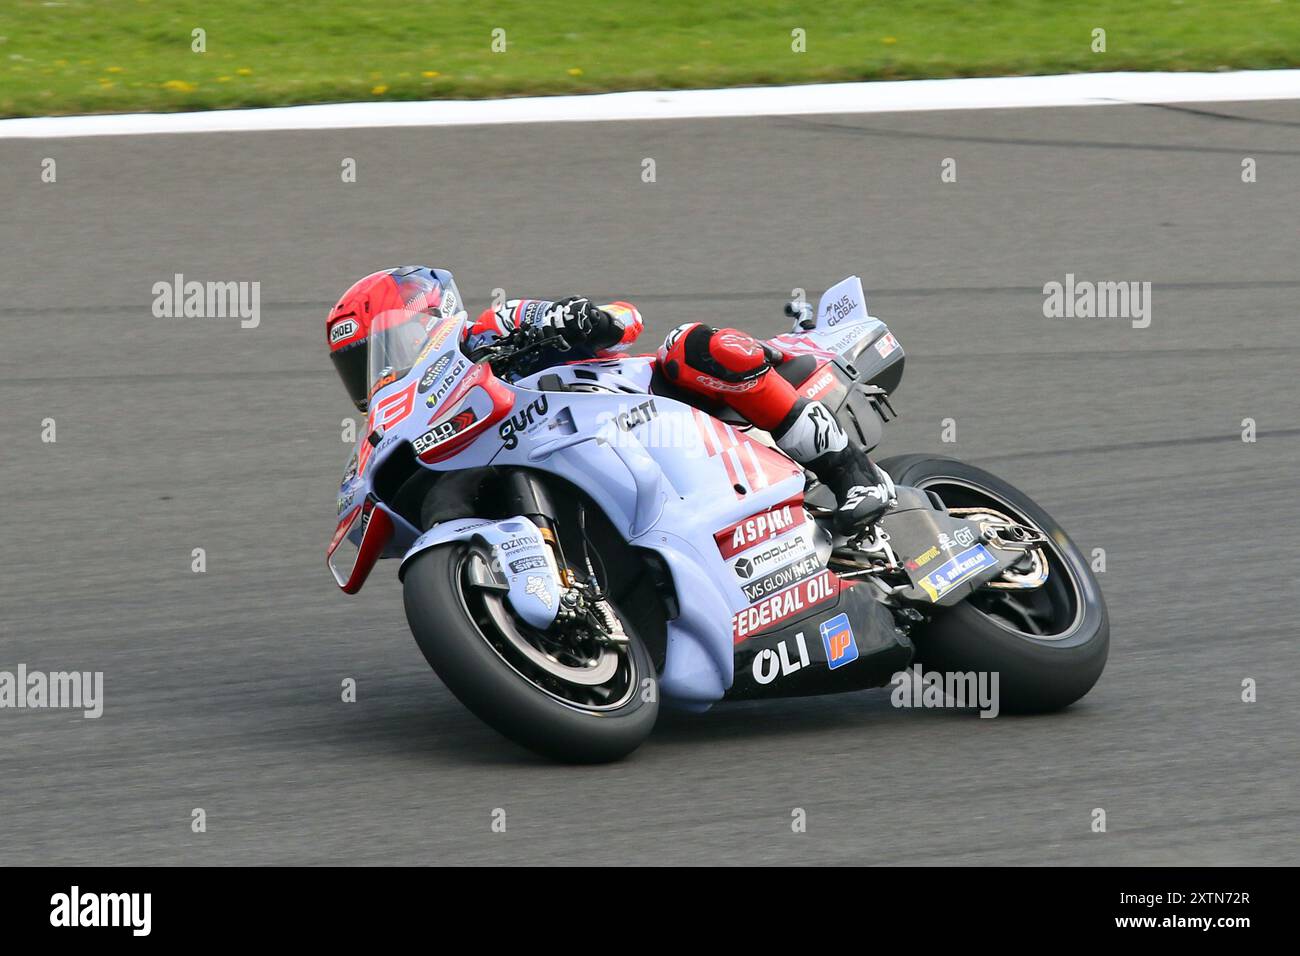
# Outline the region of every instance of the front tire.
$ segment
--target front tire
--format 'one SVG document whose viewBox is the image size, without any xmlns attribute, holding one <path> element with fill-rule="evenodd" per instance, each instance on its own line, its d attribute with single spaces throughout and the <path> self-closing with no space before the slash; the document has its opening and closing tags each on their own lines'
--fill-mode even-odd
<svg viewBox="0 0 1300 956">
<path fill-rule="evenodd" d="M 567 700 L 562 679 L 535 668 L 536 655 L 517 655 L 493 622 L 503 620 L 485 611 L 481 601 L 504 599 L 480 594 L 466 579 L 466 565 L 477 544 L 456 542 L 431 549 L 413 558 L 404 576 L 404 601 L 410 628 L 427 661 L 455 696 L 478 717 L 511 740 L 535 752 L 563 762 L 594 763 L 618 760 L 637 748 L 652 731 L 658 712 L 656 673 L 649 653 L 629 621 L 618 615 L 628 640 L 610 689 L 594 688 Z M 558 662 L 554 670 L 562 675 L 565 667 Z"/>
<path fill-rule="evenodd" d="M 937 611 L 932 621 L 914 632 L 918 661 L 928 670 L 951 672 L 986 671 L 999 673 L 999 708 L 1012 714 L 1056 711 L 1082 698 L 1098 680 L 1107 660 L 1109 644 L 1108 614 L 1098 583 L 1083 555 L 1055 520 L 1028 496 L 992 473 L 947 457 L 908 454 L 879 462 L 897 484 L 922 488 L 938 494 L 948 508 L 986 505 L 1035 526 L 1049 538 L 1046 550 L 1051 573 L 1047 582 L 1033 592 L 995 592 L 982 588 L 954 607 Z"/>
</svg>

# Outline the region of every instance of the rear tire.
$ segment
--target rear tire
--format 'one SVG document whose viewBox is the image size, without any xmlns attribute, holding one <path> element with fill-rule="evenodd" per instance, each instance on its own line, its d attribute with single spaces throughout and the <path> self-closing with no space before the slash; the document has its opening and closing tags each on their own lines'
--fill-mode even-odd
<svg viewBox="0 0 1300 956">
<path fill-rule="evenodd" d="M 1097 582 L 1086 559 L 1053 518 L 1024 493 L 987 471 L 950 458 L 925 455 L 904 455 L 879 462 L 897 484 L 925 488 L 938 494 L 949 508 L 982 502 L 1036 526 L 1049 537 L 1048 554 L 1053 576 L 1040 589 L 1043 602 L 1054 606 L 1043 614 L 1050 626 L 1040 628 L 1046 636 L 1037 636 L 1012 626 L 1007 619 L 977 607 L 979 591 L 952 608 L 939 610 L 931 622 L 913 632 L 918 661 L 928 670 L 951 672 L 984 671 L 998 672 L 1000 710 L 1012 713 L 1048 712 L 1064 708 L 1088 693 L 1102 673 L 1108 656 L 1109 630 L 1107 610 Z M 1055 627 L 1050 624 L 1051 615 L 1057 615 Z"/>
<path fill-rule="evenodd" d="M 587 707 L 562 700 L 524 676 L 493 644 L 469 608 L 463 571 L 473 545 L 463 541 L 432 548 L 411 560 L 404 577 L 404 601 L 410 628 L 427 661 L 453 694 L 478 717 L 511 740 L 535 752 L 563 762 L 594 763 L 618 760 L 637 748 L 653 730 L 658 710 L 656 674 L 647 648 L 621 613 L 618 617 L 629 639 L 625 662 L 631 694 L 607 707 Z"/>
</svg>

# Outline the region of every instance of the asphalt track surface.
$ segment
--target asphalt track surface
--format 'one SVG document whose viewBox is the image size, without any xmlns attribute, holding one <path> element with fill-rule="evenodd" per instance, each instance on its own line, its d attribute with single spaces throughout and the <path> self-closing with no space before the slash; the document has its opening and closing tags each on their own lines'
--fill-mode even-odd
<svg viewBox="0 0 1300 956">
<path fill-rule="evenodd" d="M 103 670 L 106 706 L 98 721 L 64 711 L 0 710 L 0 864 L 549 863 L 1279 864 L 1297 862 L 1300 641 L 1297 631 L 1300 313 L 1300 102 L 503 127 L 0 141 L 0 482 L 4 486 L 0 669 Z M 358 598 L 341 595 L 324 568 L 349 407 L 324 353 L 325 307 L 357 275 L 407 260 L 449 265 L 476 306 L 490 291 L 630 297 L 645 309 L 652 343 L 679 321 L 704 320 L 774 335 L 791 288 L 819 291 L 855 271 L 910 355 L 882 454 L 933 450 L 993 468 L 1042 502 L 1087 550 L 1104 547 L 1113 643 L 1109 667 L 1089 697 L 1058 716 L 981 720 L 968 713 L 894 710 L 886 692 L 726 706 L 700 717 L 666 715 L 644 748 L 619 765 L 572 769 L 531 757 L 478 723 L 431 674 L 407 631 L 394 569 L 381 565 Z M 152 317 L 152 284 L 178 272 L 190 279 L 261 281 L 261 323 Z M 1153 283 L 1153 323 L 1043 317 L 1043 285 L 1066 276 Z M 358 183 L 340 182 L 342 158 L 358 160 Z M 40 182 L 41 158 L 57 159 L 57 183 Z M 939 182 L 944 158 L 957 159 L 958 182 Z M 343 679 L 356 679 L 359 701 L 340 702 Z M 1243 157 L 1257 161 L 1258 182 L 1241 182 Z M 807 833 L 790 831 L 794 807 L 807 810 Z M 1243 679 L 1258 681 L 1258 702 L 1240 701 Z M 41 420 L 56 419 L 57 443 L 41 442 Z M 957 443 L 941 442 L 942 419 L 956 419 Z M 506 810 L 507 832 L 490 831 L 493 808 Z M 206 549 L 207 572 L 190 571 L 195 547 Z M 207 833 L 190 831 L 196 807 L 206 810 Z M 643 158 L 655 159 L 657 182 L 642 182 Z M 1257 421 L 1257 442 L 1240 440 L 1246 417 Z M 1107 833 L 1090 829 L 1097 807 L 1107 811 Z"/>
</svg>

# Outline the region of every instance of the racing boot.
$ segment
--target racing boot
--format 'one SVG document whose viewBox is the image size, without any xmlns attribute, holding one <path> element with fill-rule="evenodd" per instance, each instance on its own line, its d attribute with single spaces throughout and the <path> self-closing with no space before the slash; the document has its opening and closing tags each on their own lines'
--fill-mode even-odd
<svg viewBox="0 0 1300 956">
<path fill-rule="evenodd" d="M 838 504 L 834 521 L 836 531 L 846 535 L 875 521 L 890 507 L 896 496 L 894 484 L 887 474 L 872 463 L 866 452 L 853 443 L 830 411 L 820 401 L 800 399 L 783 422 L 772 433 L 778 447 L 812 472 L 834 492 Z"/>
</svg>

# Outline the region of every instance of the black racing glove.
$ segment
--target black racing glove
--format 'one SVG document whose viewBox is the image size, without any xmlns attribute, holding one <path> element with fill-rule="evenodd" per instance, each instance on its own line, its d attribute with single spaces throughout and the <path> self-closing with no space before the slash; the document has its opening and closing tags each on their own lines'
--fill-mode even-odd
<svg viewBox="0 0 1300 956">
<path fill-rule="evenodd" d="M 597 349 L 617 341 L 622 336 L 615 327 L 613 318 L 605 311 L 595 306 L 587 297 L 571 296 L 552 303 L 544 312 L 540 326 L 543 336 L 548 338 L 559 337 L 567 346 L 587 344 Z"/>
</svg>

